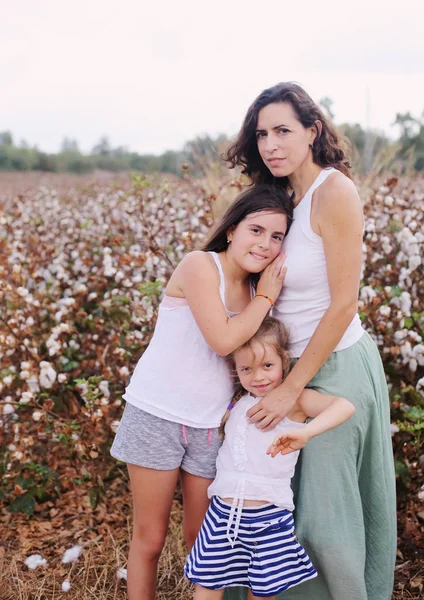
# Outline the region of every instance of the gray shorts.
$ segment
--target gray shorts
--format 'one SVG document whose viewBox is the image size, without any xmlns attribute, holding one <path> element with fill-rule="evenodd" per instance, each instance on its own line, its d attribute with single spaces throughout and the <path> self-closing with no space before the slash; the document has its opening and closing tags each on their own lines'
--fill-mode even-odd
<svg viewBox="0 0 424 600">
<path fill-rule="evenodd" d="M 150 414 L 127 402 L 122 418 L 111 449 L 111 456 L 123 462 L 158 470 L 172 470 L 178 467 L 191 474 L 202 477 L 213 479 L 216 474 L 216 458 L 222 442 L 218 434 L 218 428 L 208 429 L 203 429 L 182 425 Z"/>
</svg>

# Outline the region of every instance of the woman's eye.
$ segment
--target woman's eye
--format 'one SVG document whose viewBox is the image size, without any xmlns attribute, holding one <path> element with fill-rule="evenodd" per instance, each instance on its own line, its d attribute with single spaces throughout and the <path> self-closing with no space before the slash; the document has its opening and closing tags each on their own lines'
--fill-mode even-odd
<svg viewBox="0 0 424 600">
<path fill-rule="evenodd" d="M 276 235 L 272 237 L 275 237 L 273 238 L 280 242 L 282 242 L 284 238 L 282 238 L 284 237 L 280 235 Z"/>
<path fill-rule="evenodd" d="M 265 365 L 266 368 L 270 368 L 274 365 L 272 363 L 268 363 L 266 364 Z"/>
<path fill-rule="evenodd" d="M 266 134 L 263 132 L 257 132 L 256 135 L 256 139 L 261 139 L 259 138 L 265 137 Z"/>
<path fill-rule="evenodd" d="M 257 228 L 252 228 L 251 231 L 255 233 L 260 233 L 260 230 Z"/>
<path fill-rule="evenodd" d="M 278 133 L 287 133 L 290 131 L 286 128 L 282 127 L 278 129 Z"/>
</svg>

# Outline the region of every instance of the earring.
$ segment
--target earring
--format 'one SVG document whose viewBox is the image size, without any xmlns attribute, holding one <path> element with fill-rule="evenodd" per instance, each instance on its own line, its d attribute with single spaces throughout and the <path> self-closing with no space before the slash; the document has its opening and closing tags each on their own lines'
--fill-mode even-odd
<svg viewBox="0 0 424 600">
<path fill-rule="evenodd" d="M 231 241 L 228 237 L 227 240 L 228 245 Z"/>
</svg>

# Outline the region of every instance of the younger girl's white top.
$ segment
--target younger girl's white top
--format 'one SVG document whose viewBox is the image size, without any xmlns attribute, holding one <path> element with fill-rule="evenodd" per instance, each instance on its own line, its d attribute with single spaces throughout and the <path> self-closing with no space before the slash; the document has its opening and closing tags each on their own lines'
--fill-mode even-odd
<svg viewBox="0 0 424 600">
<path fill-rule="evenodd" d="M 186 300 L 164 296 L 159 308 L 157 321 L 153 336 L 148 347 L 140 358 L 123 397 L 128 402 L 150 414 L 170 421 L 198 428 L 211 428 L 218 427 L 227 406 L 233 396 L 233 383 L 225 359 L 214 352 L 207 344 L 197 324 Z M 218 254 L 211 252 L 220 276 L 220 296 L 225 307 L 225 280 Z M 227 311 L 228 317 L 235 314 Z"/>
<path fill-rule="evenodd" d="M 215 479 L 208 489 L 208 497 L 217 496 L 223 498 L 233 498 L 233 508 L 241 507 L 245 499 L 267 501 L 290 511 L 294 510 L 293 495 L 290 484 L 298 457 L 299 451 L 284 455 L 280 454 L 273 458 L 265 453 L 277 435 L 286 431 L 303 428 L 306 424 L 292 421 L 286 417 L 273 429 L 269 431 L 262 431 L 249 422 L 246 412 L 260 400 L 246 393 L 233 407 L 225 427 L 225 439 L 218 453 L 217 462 L 217 474 Z"/>
<path fill-rule="evenodd" d="M 313 192 L 337 169 L 327 168 L 322 170 L 299 204 L 295 207 L 293 222 L 289 232 L 283 243 L 283 249 L 287 256 L 285 263 L 287 271 L 281 292 L 272 311 L 273 316 L 281 321 L 288 329 L 290 344 L 290 354 L 297 359 L 303 352 L 324 314 L 330 305 L 331 301 L 326 261 L 322 238 L 313 231 L 310 220 Z M 364 332 L 358 313 L 353 318 L 335 349 L 337 351 L 348 348 L 361 338 Z"/>
</svg>

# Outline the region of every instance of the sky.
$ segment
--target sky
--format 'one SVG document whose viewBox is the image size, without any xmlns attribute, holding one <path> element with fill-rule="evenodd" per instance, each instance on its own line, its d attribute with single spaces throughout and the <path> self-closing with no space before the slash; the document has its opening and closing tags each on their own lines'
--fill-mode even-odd
<svg viewBox="0 0 424 600">
<path fill-rule="evenodd" d="M 353 3 L 340 0 L 262 0 L 213 0 L 207 3 L 200 0 L 14 0 L 2 3 L 0 25 L 0 131 L 10 130 L 16 143 L 23 140 L 48 152 L 59 151 L 64 136 L 76 139 L 82 151 L 88 152 L 105 134 L 113 147 L 124 146 L 141 153 L 160 153 L 168 149 L 180 149 L 187 140 L 202 134 L 236 134 L 249 105 L 262 90 L 280 81 L 297 81 L 317 101 L 326 96 L 332 99 L 336 123 L 349 122 L 383 130 L 391 137 L 397 137 L 398 129 L 392 126 L 396 113 L 409 111 L 418 118 L 424 111 L 424 2 L 420 0 L 357 0 Z"/>
</svg>

